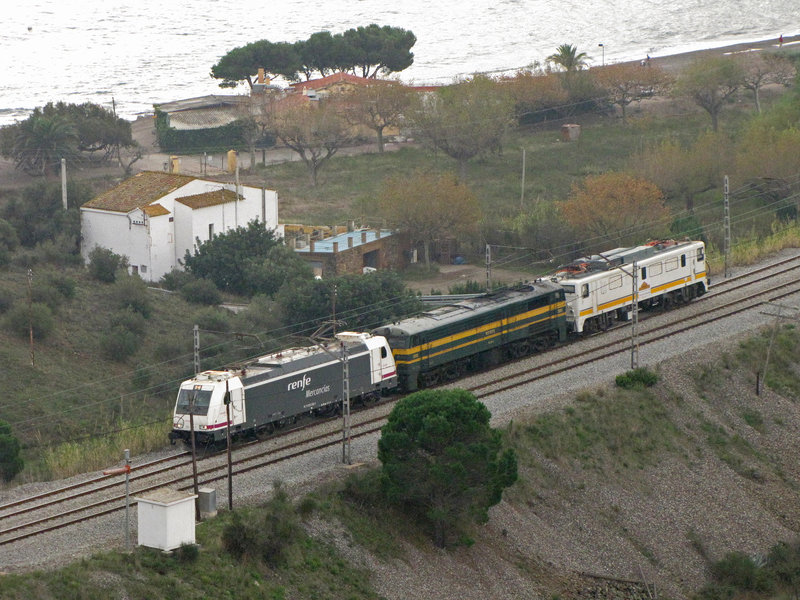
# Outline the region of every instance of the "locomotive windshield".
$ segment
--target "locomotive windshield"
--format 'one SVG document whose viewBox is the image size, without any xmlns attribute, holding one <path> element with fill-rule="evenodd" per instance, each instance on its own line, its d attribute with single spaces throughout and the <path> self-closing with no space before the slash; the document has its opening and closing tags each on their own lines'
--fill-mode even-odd
<svg viewBox="0 0 800 600">
<path fill-rule="evenodd" d="M 207 415 L 213 390 L 180 389 L 176 407 L 176 413 L 200 415 Z"/>
</svg>

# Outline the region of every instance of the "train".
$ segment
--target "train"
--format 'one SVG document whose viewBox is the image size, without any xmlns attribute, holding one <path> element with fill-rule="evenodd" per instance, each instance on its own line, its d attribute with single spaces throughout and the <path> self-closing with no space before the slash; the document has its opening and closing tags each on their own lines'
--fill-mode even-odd
<svg viewBox="0 0 800 600">
<path fill-rule="evenodd" d="M 346 393 L 354 401 L 371 401 L 396 391 L 409 392 L 461 378 L 468 373 L 551 348 L 573 335 L 589 335 L 609 328 L 616 322 L 631 319 L 634 297 L 639 308 L 663 308 L 689 301 L 707 292 L 709 283 L 703 241 L 661 240 L 630 248 L 619 248 L 600 254 L 581 258 L 561 267 L 552 275 L 531 282 L 438 305 L 421 314 L 377 327 L 369 332 L 340 332 L 331 339 L 313 346 L 291 348 L 259 357 L 236 368 L 205 371 L 181 383 L 174 409 L 170 441 L 190 441 L 192 423 L 196 444 L 220 443 L 230 432 L 234 437 L 270 432 L 304 415 L 326 415 L 338 410 Z"/>
<path fill-rule="evenodd" d="M 626 321 L 630 319 L 635 293 L 639 308 L 646 309 L 656 307 L 666 308 L 687 302 L 706 293 L 710 282 L 705 259 L 705 244 L 701 241 L 656 240 L 643 245 L 629 248 L 616 248 L 605 253 L 577 259 L 559 268 L 552 279 L 565 288 L 568 326 L 571 333 L 582 334 L 607 330 L 617 321 Z M 636 265 L 636 278 L 633 270 Z"/>
</svg>

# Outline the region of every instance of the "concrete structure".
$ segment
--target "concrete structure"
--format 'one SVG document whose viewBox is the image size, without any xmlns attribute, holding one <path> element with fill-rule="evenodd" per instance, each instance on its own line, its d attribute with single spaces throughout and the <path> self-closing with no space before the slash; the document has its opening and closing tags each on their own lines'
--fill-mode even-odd
<svg viewBox="0 0 800 600">
<path fill-rule="evenodd" d="M 310 264 L 316 276 L 324 278 L 346 274 L 357 274 L 379 269 L 399 269 L 406 266 L 408 250 L 405 237 L 393 233 L 387 230 L 374 230 L 362 229 L 338 234 L 320 240 L 310 239 L 310 236 L 291 238 L 286 242 L 294 247 L 299 256 Z"/>
<path fill-rule="evenodd" d="M 163 488 L 144 493 L 135 499 L 138 504 L 137 509 L 138 531 L 138 545 L 169 551 L 179 548 L 182 544 L 195 544 L 195 509 L 194 502 L 197 496 L 189 492 Z"/>
<path fill-rule="evenodd" d="M 246 226 L 250 221 L 259 220 L 267 228 L 280 231 L 278 223 L 278 200 L 276 192 L 247 186 L 239 186 L 238 201 L 235 184 L 217 182 L 180 174 L 150 171 L 143 171 L 86 203 L 81 208 L 82 257 L 87 261 L 90 251 L 99 246 L 127 257 L 132 272 L 137 273 L 146 281 L 157 281 L 172 269 L 181 268 L 180 262 L 188 251 L 194 252 L 197 238 L 202 242 L 238 226 Z"/>
</svg>

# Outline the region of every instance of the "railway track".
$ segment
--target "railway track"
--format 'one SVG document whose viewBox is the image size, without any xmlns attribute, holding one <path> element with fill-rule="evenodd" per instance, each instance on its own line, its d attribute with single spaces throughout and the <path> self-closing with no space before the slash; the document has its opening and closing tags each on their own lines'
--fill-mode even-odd
<svg viewBox="0 0 800 600">
<path fill-rule="evenodd" d="M 96 476 L 64 487 L 0 505 L 0 547 L 12 547 L 15 543 L 50 532 L 71 527 L 124 509 L 124 476 Z M 689 305 L 705 307 L 700 311 L 675 309 L 668 312 L 670 323 L 661 323 L 659 319 L 664 313 L 642 320 L 638 345 L 643 346 L 672 336 L 687 332 L 800 292 L 800 284 L 792 280 L 749 293 L 746 289 L 766 280 L 791 275 L 800 268 L 800 256 L 786 259 L 715 284 L 709 293 Z M 523 368 L 508 376 L 485 383 L 462 385 L 482 398 L 530 384 L 547 377 L 628 352 L 631 340 L 622 338 L 629 329 L 623 325 L 608 332 L 587 338 L 571 346 L 569 356 L 548 360 L 548 353 L 519 360 L 515 363 Z M 294 439 L 304 428 L 288 431 L 286 435 L 268 438 L 266 449 L 263 443 L 237 448 L 233 465 L 234 480 L 241 475 L 341 444 L 343 435 L 334 420 L 316 421 L 310 427 L 320 432 L 301 440 Z M 131 467 L 131 497 L 165 486 L 192 489 L 190 452 L 180 453 Z M 382 427 L 393 402 L 383 402 L 352 425 L 351 438 L 355 439 L 374 434 Z M 198 477 L 200 487 L 227 479 L 227 464 L 223 456 L 214 456 L 202 461 Z"/>
</svg>

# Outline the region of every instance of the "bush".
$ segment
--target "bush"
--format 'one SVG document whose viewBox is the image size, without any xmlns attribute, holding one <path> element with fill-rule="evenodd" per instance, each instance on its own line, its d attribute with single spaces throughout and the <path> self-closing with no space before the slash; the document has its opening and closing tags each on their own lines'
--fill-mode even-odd
<svg viewBox="0 0 800 600">
<path fill-rule="evenodd" d="M 24 467 L 24 463 L 20 453 L 21 449 L 19 441 L 12 434 L 10 425 L 4 421 L 0 421 L 0 476 L 7 482 L 12 480 Z"/>
<path fill-rule="evenodd" d="M 47 305 L 55 314 L 65 299 L 58 289 L 44 282 L 37 282 L 32 285 L 31 296 L 33 301 Z"/>
<path fill-rule="evenodd" d="M 161 286 L 165 289 L 173 291 L 178 291 L 187 284 L 197 279 L 190 273 L 176 268 L 174 268 L 164 275 L 159 282 Z"/>
<path fill-rule="evenodd" d="M 75 297 L 76 281 L 72 278 L 61 273 L 55 272 L 50 272 L 45 275 L 45 281 L 51 286 L 57 289 L 64 299 L 71 299 Z"/>
<path fill-rule="evenodd" d="M 264 517 L 260 522 L 252 519 L 243 519 L 239 512 L 233 514 L 231 523 L 223 528 L 222 541 L 224 548 L 238 560 L 246 557 L 261 560 L 270 566 L 275 567 L 285 562 L 288 549 L 300 538 L 301 530 L 297 515 L 280 483 L 276 482 L 274 496 L 265 506 Z"/>
<path fill-rule="evenodd" d="M 129 307 L 125 308 L 112 314 L 110 321 L 112 328 L 118 326 L 138 336 L 142 336 L 145 332 L 146 328 L 146 321 L 144 316 L 140 313 L 135 311 Z"/>
<path fill-rule="evenodd" d="M 53 314 L 50 308 L 45 304 L 33 302 L 30 306 L 30 310 L 27 303 L 17 301 L 12 307 L 5 316 L 4 323 L 6 328 L 20 337 L 25 338 L 29 336 L 30 326 L 33 330 L 34 339 L 43 339 L 51 333 L 54 327 L 54 321 Z"/>
<path fill-rule="evenodd" d="M 110 328 L 112 329 L 100 338 L 100 350 L 103 356 L 107 359 L 119 362 L 124 362 L 137 351 L 141 343 L 141 338 L 132 332 L 119 325 Z"/>
<path fill-rule="evenodd" d="M 213 282 L 205 279 L 196 279 L 185 284 L 180 290 L 182 297 L 188 302 L 196 304 L 209 305 L 216 305 L 221 303 L 222 299 L 222 295 Z"/>
<path fill-rule="evenodd" d="M 767 571 L 755 563 L 751 557 L 741 552 L 730 552 L 723 559 L 713 564 L 711 568 L 712 575 L 716 582 L 724 586 L 728 586 L 738 590 L 769 591 L 772 587 L 772 581 Z"/>
<path fill-rule="evenodd" d="M 198 325 L 200 329 L 211 332 L 229 332 L 231 319 L 230 313 L 224 309 L 209 307 L 210 308 L 200 309 L 194 313 L 194 323 Z"/>
<path fill-rule="evenodd" d="M 128 258 L 115 253 L 109 249 L 97 246 L 89 254 L 89 273 L 92 278 L 105 283 L 112 283 L 116 281 L 118 271 L 128 266 Z"/>
<path fill-rule="evenodd" d="M 658 375 L 645 367 L 641 367 L 617 376 L 615 382 L 618 387 L 625 389 L 641 389 L 655 385 L 658 381 Z"/>
<path fill-rule="evenodd" d="M 121 309 L 129 309 L 141 314 L 145 318 L 150 318 L 152 307 L 146 284 L 138 276 L 127 276 L 114 283 L 113 294 L 117 307 Z"/>
</svg>

